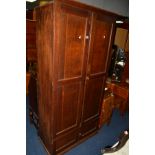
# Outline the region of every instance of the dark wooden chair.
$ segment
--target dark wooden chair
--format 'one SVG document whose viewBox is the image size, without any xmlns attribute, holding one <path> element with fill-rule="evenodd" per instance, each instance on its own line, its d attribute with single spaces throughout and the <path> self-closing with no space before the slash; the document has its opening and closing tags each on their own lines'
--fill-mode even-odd
<svg viewBox="0 0 155 155">
<path fill-rule="evenodd" d="M 108 153 L 108 154 L 113 153 L 119 150 L 125 145 L 129 138 L 129 132 L 126 130 L 120 135 L 119 140 L 120 141 L 116 142 L 113 146 L 107 146 L 103 149 L 101 151 L 102 155 Z"/>
</svg>

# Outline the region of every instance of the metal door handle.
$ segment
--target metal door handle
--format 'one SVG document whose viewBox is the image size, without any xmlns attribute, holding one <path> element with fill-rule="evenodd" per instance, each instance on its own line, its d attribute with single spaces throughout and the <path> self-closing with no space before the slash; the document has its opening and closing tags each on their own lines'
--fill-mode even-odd
<svg viewBox="0 0 155 155">
<path fill-rule="evenodd" d="M 82 35 L 78 36 L 78 40 L 79 38 L 81 41 L 82 36 L 80 36 Z"/>
<path fill-rule="evenodd" d="M 87 41 L 89 39 L 89 35 L 86 35 L 85 39 L 86 37 Z"/>
<path fill-rule="evenodd" d="M 87 75 L 86 80 L 89 80 L 89 76 L 88 77 Z"/>
</svg>

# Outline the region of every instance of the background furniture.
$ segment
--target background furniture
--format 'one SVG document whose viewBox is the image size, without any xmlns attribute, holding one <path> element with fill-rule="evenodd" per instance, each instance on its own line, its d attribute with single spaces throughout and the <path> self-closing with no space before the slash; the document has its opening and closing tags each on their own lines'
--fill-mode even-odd
<svg viewBox="0 0 155 155">
<path fill-rule="evenodd" d="M 37 33 L 38 67 L 38 102 L 39 124 L 39 134 L 45 146 L 51 154 L 61 154 L 70 148 L 96 133 L 98 127 L 101 105 L 103 99 L 105 83 L 109 62 L 109 59 L 111 55 L 111 48 L 114 37 L 114 33 L 115 21 L 118 16 L 114 14 L 70 0 L 55 0 L 55 1 L 43 6 L 36 8 Z"/>
<path fill-rule="evenodd" d="M 31 75 L 29 83 L 29 111 L 30 119 L 31 123 L 33 123 L 37 129 L 39 127 L 39 123 L 38 118 L 39 120 L 38 115 L 38 101 L 37 96 L 38 98 L 37 91 L 37 79 L 36 75 L 31 74 Z"/>
<path fill-rule="evenodd" d="M 29 107 L 29 111 L 31 122 L 33 122 L 36 127 L 38 128 L 38 110 L 37 93 L 37 57 L 36 40 L 36 20 L 33 20 L 33 16 L 31 15 L 34 15 L 34 11 L 28 11 L 27 16 L 27 18 L 32 18 L 32 19 L 27 19 L 26 22 L 26 70 L 27 74 L 25 74 L 30 76 L 27 76 L 27 95 L 29 95 L 30 102 Z"/>
<path fill-rule="evenodd" d="M 119 109 L 121 115 L 123 116 L 129 109 L 129 23 L 128 19 L 125 19 L 123 24 L 116 24 L 116 30 L 114 42 L 113 50 L 114 50 L 118 49 L 116 47 L 122 48 L 124 51 L 126 59 L 122 74 L 121 75 L 121 81 L 119 82 L 114 82 L 112 78 L 111 79 L 113 71 L 115 62 L 115 55 L 113 55 L 112 56 L 111 62 L 109 70 L 109 77 L 105 80 L 107 80 L 106 86 L 107 90 L 105 92 L 104 98 L 103 100 L 101 113 L 100 118 L 99 127 L 103 126 L 101 125 L 109 124 L 111 119 L 112 114 L 114 109 Z M 116 53 L 112 51 L 113 54 L 115 54 Z"/>
<path fill-rule="evenodd" d="M 28 96 L 28 90 L 29 82 L 31 75 L 30 70 L 30 66 L 32 66 L 32 62 L 37 61 L 36 48 L 36 36 L 35 21 L 31 20 L 28 20 L 27 18 L 26 23 L 26 93 Z"/>
<path fill-rule="evenodd" d="M 28 95 L 28 89 L 30 77 L 30 73 L 27 72 L 26 75 L 26 95 Z"/>
<path fill-rule="evenodd" d="M 114 43 L 114 44 L 118 46 L 118 47 L 123 49 L 126 57 L 125 66 L 123 70 L 123 72 L 121 80 L 122 84 L 124 82 L 126 82 L 126 80 L 129 80 L 129 24 L 127 19 L 123 24 L 121 24 L 117 25 L 115 38 Z"/>
<path fill-rule="evenodd" d="M 32 62 L 36 62 L 37 61 L 37 57 L 36 42 L 36 22 L 37 21 L 33 20 L 26 19 L 26 62 L 28 66 L 28 63 Z"/>
<path fill-rule="evenodd" d="M 100 118 L 99 127 L 102 127 L 102 125 L 107 124 L 109 124 L 111 119 L 112 114 L 114 109 L 119 109 L 121 115 L 123 116 L 129 109 L 129 87 L 128 83 L 123 83 L 107 82 L 106 85 L 106 89 L 102 105 L 102 108 Z"/>
</svg>

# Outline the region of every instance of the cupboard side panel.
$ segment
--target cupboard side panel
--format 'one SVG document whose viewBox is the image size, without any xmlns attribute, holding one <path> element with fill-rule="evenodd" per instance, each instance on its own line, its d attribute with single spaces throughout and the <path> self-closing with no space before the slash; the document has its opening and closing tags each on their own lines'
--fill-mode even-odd
<svg viewBox="0 0 155 155">
<path fill-rule="evenodd" d="M 36 24 L 37 34 L 37 42 L 38 62 L 38 101 L 39 121 L 39 134 L 49 151 L 51 150 L 52 130 L 51 125 L 52 127 L 52 123 L 51 118 L 53 108 L 52 105 L 52 69 L 53 57 L 52 58 L 53 49 L 53 5 L 47 5 L 43 7 L 41 7 L 36 9 L 37 21 L 36 19 L 37 26 Z"/>
</svg>

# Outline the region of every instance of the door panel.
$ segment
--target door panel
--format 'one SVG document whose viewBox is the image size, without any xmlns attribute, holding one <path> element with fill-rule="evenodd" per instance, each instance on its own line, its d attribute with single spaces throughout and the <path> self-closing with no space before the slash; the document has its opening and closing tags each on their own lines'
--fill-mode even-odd
<svg viewBox="0 0 155 155">
<path fill-rule="evenodd" d="M 102 19 L 95 17 L 94 21 L 93 22 L 93 27 L 92 40 L 91 44 L 90 59 L 90 74 L 92 75 L 101 73 L 105 73 L 106 72 L 108 56 L 109 52 L 109 45 L 111 34 L 112 24 L 104 20 L 104 18 Z"/>
<path fill-rule="evenodd" d="M 56 106 L 56 112 L 57 110 L 56 117 L 56 134 L 58 135 L 64 132 L 72 129 L 77 127 L 78 125 L 79 110 L 80 106 L 80 95 L 81 85 L 78 81 L 77 83 L 67 84 L 64 85 L 59 87 L 58 90 L 58 102 Z"/>
<path fill-rule="evenodd" d="M 100 104 L 99 106 L 102 94 L 102 90 L 104 78 L 102 77 L 100 78 L 91 79 L 86 82 L 85 95 L 84 101 L 83 118 L 83 122 L 85 122 L 89 121 L 89 120 L 99 116 L 99 114 L 100 108 L 99 110 Z"/>
<path fill-rule="evenodd" d="M 87 31 L 88 21 L 88 17 L 83 16 L 79 11 L 77 14 L 77 9 L 75 13 L 72 9 L 70 12 L 69 8 L 66 12 L 66 9 L 62 11 L 60 17 L 60 25 L 62 25 L 62 26 L 59 33 L 59 37 L 60 43 L 59 41 L 60 47 L 60 48 L 58 56 L 58 79 L 60 80 L 73 78 L 82 76 L 84 62 L 85 52 L 85 38 Z"/>
</svg>

